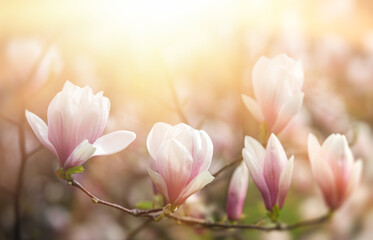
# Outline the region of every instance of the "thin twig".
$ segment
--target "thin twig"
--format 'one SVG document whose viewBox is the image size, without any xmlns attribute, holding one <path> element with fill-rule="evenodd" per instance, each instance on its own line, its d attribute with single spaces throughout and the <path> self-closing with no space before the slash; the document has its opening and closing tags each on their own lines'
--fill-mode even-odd
<svg viewBox="0 0 373 240">
<path fill-rule="evenodd" d="M 160 216 L 165 216 L 174 220 L 180 223 L 184 223 L 188 225 L 198 225 L 206 228 L 229 229 L 248 229 L 263 231 L 283 231 L 296 229 L 321 224 L 327 221 L 332 215 L 332 211 L 323 216 L 317 218 L 296 223 L 287 225 L 288 224 L 276 223 L 271 226 L 264 226 L 256 224 L 236 224 L 220 223 L 207 221 L 203 219 L 199 219 L 190 217 L 183 217 L 176 214 L 170 212 L 170 211 L 167 207 L 147 210 L 135 209 L 129 209 L 119 205 L 102 200 L 98 198 L 83 187 L 80 183 L 75 180 L 67 182 L 72 186 L 76 187 L 90 197 L 94 203 L 105 205 L 122 211 L 133 216 L 138 217 L 148 217 L 150 221 L 144 223 L 138 228 L 141 229 L 148 224 L 149 224 L 151 220 L 156 221 L 160 220 Z"/>
<path fill-rule="evenodd" d="M 149 225 L 152 221 L 152 219 L 148 219 L 137 227 L 127 234 L 127 236 L 126 240 L 130 240 L 132 239 L 139 233 Z"/>
<path fill-rule="evenodd" d="M 229 163 L 224 166 L 219 170 L 215 173 L 214 172 L 213 176 L 216 177 L 226 170 L 227 169 L 238 164 L 242 161 L 242 157 L 239 158 L 235 160 L 230 163 Z"/>
<path fill-rule="evenodd" d="M 154 220 L 156 216 L 152 215 L 152 213 L 161 213 L 163 209 L 163 208 L 152 209 L 148 210 L 134 209 L 129 209 L 117 204 L 105 201 L 101 199 L 100 199 L 91 193 L 81 185 L 78 181 L 74 179 L 74 180 L 68 182 L 69 184 L 70 185 L 75 187 L 79 189 L 92 199 L 93 202 L 99 204 L 111 207 L 122 211 L 133 216 L 138 217 L 148 217 Z"/>
<path fill-rule="evenodd" d="M 321 224 L 328 220 L 331 216 L 331 212 L 321 217 L 310 220 L 308 220 L 289 225 L 283 224 L 278 223 L 273 226 L 264 226 L 253 224 L 231 224 L 221 223 L 209 222 L 205 220 L 201 219 L 194 218 L 188 217 L 182 217 L 174 214 L 164 215 L 178 222 L 184 223 L 190 225 L 198 225 L 207 228 L 233 229 L 250 229 L 264 231 L 283 231 L 296 229 L 309 226 Z"/>
</svg>

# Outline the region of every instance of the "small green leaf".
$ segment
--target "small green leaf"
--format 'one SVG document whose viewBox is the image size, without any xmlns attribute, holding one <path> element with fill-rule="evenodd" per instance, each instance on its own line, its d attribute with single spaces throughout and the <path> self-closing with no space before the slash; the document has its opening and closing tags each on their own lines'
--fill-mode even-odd
<svg viewBox="0 0 373 240">
<path fill-rule="evenodd" d="M 136 204 L 136 208 L 143 209 L 152 209 L 153 207 L 153 202 L 151 201 L 141 201 Z"/>
<path fill-rule="evenodd" d="M 272 210 L 267 212 L 267 216 L 272 220 L 270 221 L 277 222 L 279 216 L 280 210 L 278 204 L 276 204 L 273 208 Z"/>
<path fill-rule="evenodd" d="M 84 170 L 83 166 L 75 166 L 77 167 L 68 168 L 70 169 L 66 170 L 65 175 L 65 179 L 67 180 L 71 180 L 72 178 L 72 174 L 78 173 L 82 173 Z"/>
</svg>

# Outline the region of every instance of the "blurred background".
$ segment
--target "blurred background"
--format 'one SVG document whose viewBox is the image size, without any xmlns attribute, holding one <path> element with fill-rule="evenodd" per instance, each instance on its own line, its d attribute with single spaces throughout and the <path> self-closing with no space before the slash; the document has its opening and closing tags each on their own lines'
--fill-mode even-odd
<svg viewBox="0 0 373 240">
<path fill-rule="evenodd" d="M 14 202 L 21 159 L 19 129 L 14 122 L 25 126 L 25 150 L 30 156 L 25 163 L 23 185 L 20 198 L 21 239 L 117 240 L 130 236 L 134 239 L 303 239 L 371 239 L 373 235 L 373 198 L 371 185 L 373 181 L 373 38 L 373 2 L 369 0 L 242 0 L 198 1 L 152 0 L 122 1 L 118 0 L 10 1 L 2 0 L 0 6 L 0 239 L 14 239 L 13 231 L 15 219 Z M 308 132 L 316 134 L 320 140 L 335 132 L 346 134 L 356 157 L 364 160 L 364 174 L 361 186 L 329 222 L 321 226 L 280 233 L 268 233 L 238 230 L 213 230 L 193 228 L 165 220 L 159 223 L 150 223 L 136 234 L 136 229 L 146 221 L 103 206 L 93 205 L 88 197 L 69 187 L 55 175 L 58 165 L 54 156 L 40 145 L 30 128 L 22 119 L 25 107 L 45 120 L 48 104 L 67 80 L 82 87 L 88 84 L 95 92 L 102 91 L 111 101 L 111 110 L 106 131 L 125 129 L 137 133 L 137 138 L 130 146 L 119 154 L 93 158 L 84 165 L 86 171 L 78 176 L 82 184 L 100 198 L 130 207 L 143 200 L 153 200 L 152 184 L 146 170 L 150 157 L 146 149 L 146 137 L 154 123 L 161 121 L 173 124 L 186 122 L 195 128 L 203 129 L 211 136 L 214 146 L 214 155 L 211 169 L 212 173 L 240 157 L 244 135 L 258 136 L 259 126 L 242 103 L 241 94 L 252 96 L 251 74 L 254 63 L 262 55 L 272 57 L 281 53 L 302 61 L 305 70 L 304 107 L 280 137 L 288 156 L 295 154 L 295 167 L 292 185 L 280 217 L 281 221 L 292 223 L 320 216 L 327 211 L 311 174 L 306 149 Z M 187 215 L 215 220 L 224 220 L 228 184 L 234 168 L 230 168 L 187 202 L 182 210 Z M 266 212 L 259 191 L 250 180 L 242 223 L 255 223 L 264 217 Z"/>
</svg>

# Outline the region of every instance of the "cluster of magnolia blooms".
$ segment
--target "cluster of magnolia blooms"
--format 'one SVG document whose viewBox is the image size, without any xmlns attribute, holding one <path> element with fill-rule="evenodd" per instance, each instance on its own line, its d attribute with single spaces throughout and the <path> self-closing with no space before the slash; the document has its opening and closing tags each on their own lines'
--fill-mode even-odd
<svg viewBox="0 0 373 240">
<path fill-rule="evenodd" d="M 291 183 L 294 157 L 288 158 L 276 135 L 284 129 L 302 106 L 303 96 L 302 88 L 304 75 L 301 63 L 282 54 L 271 59 L 263 57 L 258 60 L 253 69 L 253 88 L 256 100 L 243 95 L 243 101 L 249 110 L 265 129 L 263 145 L 252 137 L 246 136 L 242 153 L 244 161 L 234 171 L 228 190 L 227 213 L 229 220 L 239 220 L 241 216 L 250 176 L 261 193 L 267 210 L 271 213 L 282 208 Z M 81 88 L 66 81 L 62 91 L 55 96 L 48 108 L 48 125 L 34 114 L 26 110 L 26 118 L 40 142 L 58 158 L 60 168 L 57 172 L 62 179 L 71 180 L 72 174 L 82 172 L 84 163 L 93 156 L 113 154 L 125 149 L 136 137 L 135 133 L 128 131 L 117 131 L 102 136 L 107 122 L 110 108 L 110 101 L 101 92 L 94 94 L 88 86 Z M 174 126 L 159 122 L 154 125 L 147 138 L 147 147 L 152 159 L 148 172 L 157 189 L 163 196 L 165 201 L 175 209 L 184 203 L 186 199 L 215 179 L 209 171 L 213 153 L 213 144 L 206 131 L 194 129 L 183 122 Z M 323 194 L 325 201 L 331 210 L 337 209 L 351 193 L 359 182 L 362 166 L 360 161 L 355 161 L 344 135 L 331 134 L 321 146 L 316 138 L 310 133 L 308 141 L 309 158 L 314 176 Z"/>
</svg>

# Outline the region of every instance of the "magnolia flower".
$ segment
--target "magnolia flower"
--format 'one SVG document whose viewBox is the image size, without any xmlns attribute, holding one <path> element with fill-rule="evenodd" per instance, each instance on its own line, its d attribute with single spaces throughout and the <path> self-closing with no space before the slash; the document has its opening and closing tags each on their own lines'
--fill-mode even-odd
<svg viewBox="0 0 373 240">
<path fill-rule="evenodd" d="M 183 123 L 172 126 L 168 124 L 159 122 L 154 125 L 147 138 L 147 148 L 154 162 L 148 170 L 149 174 L 151 178 L 166 201 L 175 207 L 183 204 L 186 199 L 212 181 L 214 178 L 208 170 L 211 162 L 213 151 L 213 146 L 210 138 L 204 130 L 196 130 Z"/>
<path fill-rule="evenodd" d="M 244 162 L 242 162 L 235 170 L 231 179 L 228 192 L 228 198 L 227 207 L 226 212 L 227 210 L 228 219 L 233 220 L 238 220 L 241 218 L 243 206 L 245 201 L 248 186 L 249 178 L 249 172 Z"/>
<path fill-rule="evenodd" d="M 311 164 L 313 174 L 323 194 L 325 200 L 330 209 L 334 210 L 341 206 L 344 201 L 353 191 L 359 183 L 361 175 L 362 167 L 361 161 L 354 162 L 354 157 L 349 147 L 345 135 L 333 134 L 328 137 L 321 146 L 315 136 L 309 133 L 308 142 L 308 152 Z"/>
<path fill-rule="evenodd" d="M 275 134 L 281 132 L 300 109 L 303 101 L 304 94 L 301 89 L 303 84 L 304 76 L 303 68 L 300 61 L 295 61 L 284 54 L 282 54 L 270 59 L 262 56 L 256 63 L 254 67 L 252 76 L 253 82 L 253 88 L 256 101 L 246 95 L 242 95 L 243 101 L 246 106 L 253 116 L 261 123 L 266 123 L 269 131 Z"/>
<path fill-rule="evenodd" d="M 288 160 L 285 152 L 281 144 L 275 135 L 271 133 L 266 149 L 256 140 L 248 136 L 245 137 L 245 146 L 242 152 L 244 160 L 249 170 L 250 175 L 256 185 L 261 193 L 265 203 L 266 209 L 270 211 L 277 205 L 281 209 L 287 194 L 291 181 L 293 169 L 293 164 L 294 158 L 292 155 L 289 160 Z"/>
<path fill-rule="evenodd" d="M 50 103 L 48 109 L 48 127 L 44 121 L 34 114 L 26 110 L 26 117 L 35 134 L 44 146 L 57 156 L 61 167 L 66 170 L 73 167 L 80 166 L 91 157 L 99 155 L 106 155 L 118 152 L 125 148 L 134 140 L 136 136 L 133 132 L 125 131 L 117 131 L 102 136 L 105 126 L 107 122 L 110 108 L 110 103 L 109 99 L 103 96 L 103 92 L 100 92 L 95 95 L 92 93 L 92 89 L 87 86 L 83 88 L 78 87 L 67 81 L 64 86 L 62 91 L 57 94 Z"/>
</svg>

